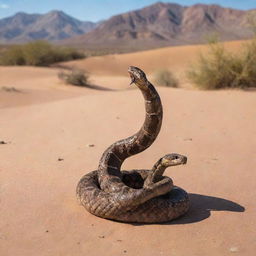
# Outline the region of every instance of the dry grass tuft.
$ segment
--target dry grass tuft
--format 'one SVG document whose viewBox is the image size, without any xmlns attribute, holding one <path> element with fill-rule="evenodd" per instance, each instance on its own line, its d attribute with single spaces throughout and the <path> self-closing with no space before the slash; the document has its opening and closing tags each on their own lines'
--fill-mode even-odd
<svg viewBox="0 0 256 256">
<path fill-rule="evenodd" d="M 172 87 L 177 88 L 179 84 L 179 83 L 176 77 L 169 71 L 165 69 L 163 69 L 158 71 L 157 71 L 154 76 L 155 78 L 155 83 L 161 86 Z"/>
<path fill-rule="evenodd" d="M 64 71 L 59 72 L 58 76 L 60 80 L 64 81 L 67 84 L 78 86 L 86 87 L 90 87 L 89 82 L 89 76 L 87 72 L 79 69 L 73 68 L 75 69 L 71 69 L 73 70 L 62 72 Z"/>
</svg>

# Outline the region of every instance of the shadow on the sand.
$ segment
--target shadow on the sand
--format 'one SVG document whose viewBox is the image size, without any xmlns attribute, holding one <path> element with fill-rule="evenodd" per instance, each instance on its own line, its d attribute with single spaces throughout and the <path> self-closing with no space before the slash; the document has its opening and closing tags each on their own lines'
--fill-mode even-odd
<svg viewBox="0 0 256 256">
<path fill-rule="evenodd" d="M 184 215 L 177 219 L 169 222 L 163 223 L 159 223 L 162 225 L 169 225 L 186 224 L 198 222 L 202 221 L 207 218 L 211 216 L 211 211 L 225 211 L 240 212 L 244 212 L 245 208 L 242 206 L 232 201 L 221 198 L 203 195 L 190 193 L 189 195 L 190 201 L 190 208 L 188 212 Z M 132 224 L 137 226 L 143 225 L 149 225 L 147 224 L 138 224 L 134 223 Z"/>
<path fill-rule="evenodd" d="M 232 201 L 226 199 L 215 197 L 197 194 L 190 193 L 189 195 L 190 201 L 190 208 L 187 214 L 186 214 L 182 217 L 169 223 L 164 223 L 167 224 L 184 224 L 198 222 L 210 217 L 211 213 L 211 211 L 225 211 L 240 212 L 244 212 L 245 208 L 242 206 Z"/>
</svg>

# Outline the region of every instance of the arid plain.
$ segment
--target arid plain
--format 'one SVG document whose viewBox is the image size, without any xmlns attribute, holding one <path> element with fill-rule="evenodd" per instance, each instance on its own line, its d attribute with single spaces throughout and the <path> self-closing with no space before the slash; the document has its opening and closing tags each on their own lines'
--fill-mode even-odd
<svg viewBox="0 0 256 256">
<path fill-rule="evenodd" d="M 18 255 L 20 256 L 107 255 L 172 255 L 179 256 L 254 255 L 256 250 L 255 186 L 256 146 L 256 92 L 239 90 L 201 91 L 195 89 L 185 78 L 184 73 L 188 65 L 193 62 L 199 51 L 205 51 L 205 45 L 166 48 L 129 54 L 91 57 L 84 60 L 60 64 L 69 67 L 76 66 L 88 70 L 94 89 L 82 88 L 65 85 L 58 80 L 59 68 L 9 67 L 0 67 L 0 140 L 7 144 L 0 144 L 0 254 L 4 256 Z M 166 174 L 173 177 L 174 183 L 189 191 L 191 200 L 191 208 L 187 215 L 171 223 L 148 225 L 134 225 L 115 222 L 98 218 L 85 211 L 76 201 L 75 190 L 79 179 L 86 173 L 97 168 L 98 162 L 103 152 L 109 145 L 117 140 L 131 135 L 139 129 L 144 119 L 144 108 L 143 99 L 138 89 L 129 85 L 130 80 L 126 70 L 131 64 L 143 69 L 151 79 L 156 69 L 167 68 L 176 74 L 181 82 L 181 88 L 176 89 L 157 86 L 164 108 L 164 117 L 162 129 L 155 143 L 146 151 L 127 160 L 124 164 L 123 169 L 150 168 L 163 154 L 175 152 L 189 156 L 187 165 L 167 169 Z M 242 42 L 231 42 L 226 44 L 231 51 L 239 51 Z"/>
</svg>

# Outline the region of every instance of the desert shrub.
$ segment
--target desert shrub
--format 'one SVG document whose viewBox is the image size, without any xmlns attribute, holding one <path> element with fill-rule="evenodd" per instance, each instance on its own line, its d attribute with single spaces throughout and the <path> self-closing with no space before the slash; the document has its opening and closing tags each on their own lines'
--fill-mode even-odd
<svg viewBox="0 0 256 256">
<path fill-rule="evenodd" d="M 26 44 L 22 47 L 23 53 L 26 63 L 26 65 L 37 66 L 46 66 L 52 63 L 54 63 L 55 53 L 53 47 L 48 43 L 44 41 L 36 41 L 38 42 L 33 42 Z"/>
<path fill-rule="evenodd" d="M 56 50 L 56 55 L 58 58 L 58 62 L 61 61 L 67 61 L 72 60 L 85 58 L 85 54 L 82 52 L 72 48 L 68 48 L 64 47 L 63 48 L 59 48 L 57 52 Z"/>
<path fill-rule="evenodd" d="M 242 67 L 240 67 L 239 72 L 236 77 L 235 84 L 236 85 L 243 88 L 250 87 L 256 87 L 256 39 L 255 39 L 250 42 L 245 44 L 244 47 L 242 54 Z"/>
<path fill-rule="evenodd" d="M 44 66 L 48 66 L 52 64 L 57 62 L 66 61 L 83 58 L 85 57 L 84 54 L 74 49 L 62 47 L 53 46 L 53 45 L 45 41 L 35 41 L 22 45 L 12 46 L 5 51 L 1 53 L 0 58 L 0 65 L 21 65 Z"/>
<path fill-rule="evenodd" d="M 191 66 L 187 73 L 188 78 L 198 87 L 202 89 L 210 89 L 233 88 L 241 88 L 252 87 L 256 86 L 256 42 L 254 39 L 253 41 L 244 45 L 241 53 L 233 54 L 227 51 L 222 44 L 218 42 L 210 43 L 209 46 L 209 52 L 204 55 L 200 54 L 198 62 L 193 66 Z"/>
<path fill-rule="evenodd" d="M 62 72 L 64 71 L 59 72 L 58 76 L 60 80 L 64 81 L 67 84 L 79 86 L 89 87 L 89 76 L 87 72 L 79 69 L 75 69 L 75 68 L 73 69 L 68 71 Z"/>
<path fill-rule="evenodd" d="M 3 65 L 25 65 L 25 59 L 24 57 L 22 48 L 19 46 L 11 46 L 10 48 L 2 52 L 0 56 L 0 64 Z"/>
<path fill-rule="evenodd" d="M 157 71 L 154 76 L 155 76 L 155 83 L 161 85 L 161 86 L 172 87 L 178 87 L 178 81 L 173 74 L 169 71 L 165 69 L 163 69 L 158 71 Z"/>
</svg>

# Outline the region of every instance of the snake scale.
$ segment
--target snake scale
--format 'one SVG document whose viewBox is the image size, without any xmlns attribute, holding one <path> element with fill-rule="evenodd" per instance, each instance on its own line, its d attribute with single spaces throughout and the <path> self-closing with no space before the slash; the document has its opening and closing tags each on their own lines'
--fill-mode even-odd
<svg viewBox="0 0 256 256">
<path fill-rule="evenodd" d="M 151 170 L 143 170 L 121 171 L 121 166 L 125 159 L 141 152 L 148 148 L 155 140 L 161 128 L 163 112 L 160 98 L 155 88 L 147 79 L 145 74 L 141 69 L 131 66 L 128 70 L 131 80 L 131 84 L 135 84 L 139 88 L 143 95 L 145 101 L 146 115 L 144 123 L 139 131 L 132 136 L 116 142 L 107 148 L 100 160 L 98 170 L 90 172 L 82 177 L 77 186 L 77 196 L 82 205 L 91 213 L 99 217 L 126 222 L 157 223 L 169 221 L 182 215 L 188 211 L 189 205 L 189 201 L 188 194 L 182 189 L 173 185 L 172 179 L 162 175 L 167 167 L 183 164 L 186 164 L 187 158 L 179 154 L 168 154 L 158 160 Z"/>
</svg>

